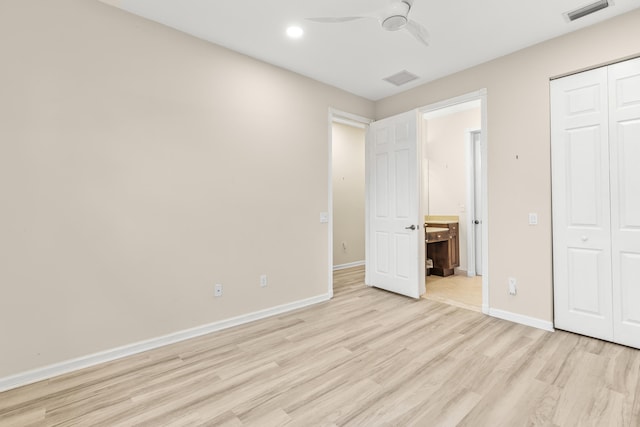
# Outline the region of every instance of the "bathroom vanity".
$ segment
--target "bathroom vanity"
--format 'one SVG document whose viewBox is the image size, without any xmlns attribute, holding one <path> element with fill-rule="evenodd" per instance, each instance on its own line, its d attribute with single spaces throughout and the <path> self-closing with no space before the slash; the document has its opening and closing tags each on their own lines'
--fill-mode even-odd
<svg viewBox="0 0 640 427">
<path fill-rule="evenodd" d="M 459 238 L 458 229 L 459 221 L 457 217 L 448 217 L 442 216 L 438 217 L 430 216 L 425 216 L 425 222 L 424 226 L 425 234 L 426 258 L 432 260 L 433 267 L 427 270 L 427 275 L 432 274 L 440 276 L 449 276 L 454 274 L 454 269 L 459 266 Z"/>
</svg>

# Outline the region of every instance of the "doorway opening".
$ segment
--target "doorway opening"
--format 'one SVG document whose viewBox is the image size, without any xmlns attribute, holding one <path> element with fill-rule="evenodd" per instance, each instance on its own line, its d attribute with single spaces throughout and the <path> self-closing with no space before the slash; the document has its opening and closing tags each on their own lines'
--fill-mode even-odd
<svg viewBox="0 0 640 427">
<path fill-rule="evenodd" d="M 485 313 L 489 312 L 487 261 L 486 183 L 486 91 L 482 90 L 425 107 L 420 109 L 423 118 L 422 129 L 423 155 L 422 159 L 424 214 L 426 223 L 431 227 L 440 227 L 439 222 L 454 224 L 447 227 L 455 227 L 452 238 L 457 240 L 454 246 L 459 252 L 446 268 L 432 268 L 433 275 L 427 270 L 425 298 Z M 443 263 L 438 247 L 442 242 L 426 242 L 427 262 L 433 263 L 430 257 L 440 257 L 436 263 Z"/>
<path fill-rule="evenodd" d="M 478 195 L 468 194 L 465 184 L 473 179 L 469 176 L 471 168 L 463 162 L 471 152 L 470 144 L 466 155 L 463 141 L 462 153 L 458 156 L 462 161 L 462 171 L 455 176 L 463 182 L 462 196 L 449 212 L 451 216 L 455 216 L 464 226 L 466 234 L 472 229 L 471 222 L 477 219 L 467 211 L 473 206 L 475 215 L 475 205 L 469 202 L 470 198 L 480 201 L 478 208 L 482 215 L 478 225 L 480 230 L 477 238 L 465 239 L 460 248 L 460 255 L 465 257 L 465 268 L 458 267 L 455 278 L 480 281 L 480 311 L 489 314 L 488 261 L 488 240 L 487 203 L 481 203 L 487 200 L 487 172 L 486 168 L 487 148 L 486 89 L 430 105 L 374 123 L 368 119 L 351 114 L 331 109 L 329 115 L 329 212 L 333 212 L 334 199 L 333 194 L 332 129 L 333 123 L 345 120 L 364 127 L 367 131 L 367 147 L 373 147 L 369 145 L 369 136 L 375 137 L 377 147 L 388 143 L 388 136 L 394 133 L 403 137 L 416 138 L 416 132 L 411 136 L 410 125 L 405 125 L 404 120 L 411 122 L 410 116 L 412 113 L 417 121 L 418 174 L 422 176 L 417 193 L 421 206 L 419 214 L 414 220 L 413 215 L 407 216 L 407 224 L 402 224 L 403 228 L 418 231 L 416 243 L 420 249 L 417 259 L 402 252 L 396 258 L 406 263 L 401 266 L 406 267 L 417 262 L 423 274 L 416 286 L 422 286 L 422 291 L 413 298 L 424 293 L 425 282 L 433 285 L 434 278 L 424 280 L 426 260 L 425 235 L 420 225 L 427 215 L 436 214 L 437 202 L 434 196 L 438 191 L 443 192 L 436 184 L 438 176 L 430 173 L 436 170 L 437 162 L 429 149 L 422 151 L 430 134 L 424 128 L 428 125 L 420 117 L 431 115 L 446 115 L 447 108 L 459 108 L 461 104 L 473 102 L 479 106 L 480 114 L 479 125 L 465 127 L 466 136 L 474 140 L 474 149 L 480 152 L 478 159 L 481 167 L 474 166 L 474 174 L 477 169 L 480 178 Z M 384 193 L 376 192 L 372 176 L 378 180 L 382 173 L 375 174 L 368 169 L 377 166 L 371 163 L 375 158 L 369 152 L 365 151 L 366 162 L 365 185 L 367 191 L 365 197 L 365 255 L 367 272 L 371 259 L 376 263 L 387 258 L 372 255 L 371 242 L 371 233 L 376 231 L 376 243 L 386 242 L 383 235 L 371 226 L 369 219 L 371 215 L 370 209 L 381 206 L 372 200 Z M 341 241 L 334 242 L 333 216 L 329 215 L 329 238 L 328 253 L 328 296 L 333 297 L 334 249 L 341 250 Z M 381 287 L 369 279 L 365 275 L 365 285 Z M 467 262 L 471 258 L 474 264 L 473 271 L 468 268 Z M 450 162 L 445 161 L 442 165 L 447 169 Z M 395 130 L 388 131 L 389 126 L 395 126 Z M 476 241 L 480 250 L 470 249 L 475 247 Z M 404 191 L 399 196 L 407 196 L 408 192 Z M 476 252 L 481 252 L 476 263 Z M 410 225 L 417 219 L 419 225 Z M 473 241 L 474 245 L 468 246 L 469 240 Z M 452 197 L 447 200 L 450 206 Z M 395 235 L 402 237 L 399 232 Z M 391 247 L 387 245 L 383 249 Z"/>
<path fill-rule="evenodd" d="M 332 209 L 333 225 L 333 267 L 334 271 L 365 265 L 365 125 L 335 119 L 332 126 L 332 183 L 333 205 Z"/>
<path fill-rule="evenodd" d="M 334 296 L 334 271 L 347 276 L 353 272 L 357 274 L 365 267 L 365 220 L 366 216 L 365 199 L 365 138 L 368 125 L 372 120 L 338 110 L 330 109 L 329 114 L 329 266 L 329 295 Z"/>
</svg>

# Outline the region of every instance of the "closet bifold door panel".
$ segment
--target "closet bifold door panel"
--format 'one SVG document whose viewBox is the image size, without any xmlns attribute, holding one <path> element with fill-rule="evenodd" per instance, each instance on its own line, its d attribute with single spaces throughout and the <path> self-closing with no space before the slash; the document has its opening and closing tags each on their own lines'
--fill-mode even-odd
<svg viewBox="0 0 640 427">
<path fill-rule="evenodd" d="M 608 144 L 607 69 L 597 69 L 556 80 L 551 82 L 552 145 L 553 264 L 554 274 L 554 319 L 556 328 L 567 330 L 607 340 L 613 340 L 611 278 L 611 258 L 609 188 L 609 159 Z"/>
<path fill-rule="evenodd" d="M 640 58 L 551 81 L 551 125 L 554 303 L 554 323 L 557 328 L 640 348 Z"/>
<path fill-rule="evenodd" d="M 612 272 L 613 291 L 614 341 L 640 349 L 640 58 L 609 66 L 609 92 L 611 188 Z"/>
</svg>

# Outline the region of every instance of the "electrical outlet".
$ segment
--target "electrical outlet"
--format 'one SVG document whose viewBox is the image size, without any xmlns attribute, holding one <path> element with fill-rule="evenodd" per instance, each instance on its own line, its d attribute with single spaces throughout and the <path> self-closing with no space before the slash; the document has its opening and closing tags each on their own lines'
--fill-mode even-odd
<svg viewBox="0 0 640 427">
<path fill-rule="evenodd" d="M 260 276 L 260 287 L 266 287 L 268 283 L 267 276 L 268 275 L 264 274 Z"/>
<path fill-rule="evenodd" d="M 537 225 L 538 223 L 538 214 L 536 213 L 529 213 L 529 225 Z"/>
<path fill-rule="evenodd" d="M 221 297 L 223 294 L 223 285 L 221 284 L 216 284 L 214 290 L 214 297 Z"/>
<path fill-rule="evenodd" d="M 512 295 L 516 295 L 517 293 L 517 282 L 516 278 L 510 277 L 508 278 L 508 282 L 509 294 Z"/>
</svg>

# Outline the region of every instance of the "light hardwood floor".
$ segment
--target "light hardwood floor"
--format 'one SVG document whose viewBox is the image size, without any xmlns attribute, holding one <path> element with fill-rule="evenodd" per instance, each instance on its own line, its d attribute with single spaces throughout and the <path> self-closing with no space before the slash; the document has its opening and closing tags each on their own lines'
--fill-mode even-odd
<svg viewBox="0 0 640 427">
<path fill-rule="evenodd" d="M 640 351 L 560 331 L 549 333 L 429 300 L 413 300 L 364 286 L 361 267 L 336 273 L 335 299 L 306 309 L 230 329 L 0 394 L 0 426 L 193 426 L 197 425 L 254 426 L 535 426 L 640 426 Z"/>
</svg>

